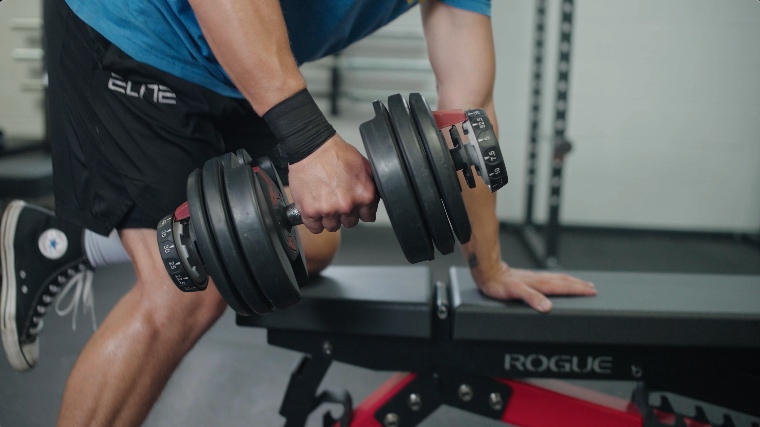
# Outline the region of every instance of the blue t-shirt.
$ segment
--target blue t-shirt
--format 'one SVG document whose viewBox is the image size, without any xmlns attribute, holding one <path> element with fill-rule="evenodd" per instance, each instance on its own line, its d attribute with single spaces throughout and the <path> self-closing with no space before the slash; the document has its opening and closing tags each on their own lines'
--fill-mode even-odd
<svg viewBox="0 0 760 427">
<path fill-rule="evenodd" d="M 188 0 L 66 0 L 76 15 L 133 58 L 174 75 L 209 88 L 225 96 L 242 97 L 214 56 L 202 33 Z M 292 51 L 299 65 L 337 52 L 387 24 L 416 5 L 419 0 L 281 0 L 281 6 L 288 30 Z M 490 15 L 490 0 L 443 0 L 450 5 L 475 12 Z"/>
</svg>

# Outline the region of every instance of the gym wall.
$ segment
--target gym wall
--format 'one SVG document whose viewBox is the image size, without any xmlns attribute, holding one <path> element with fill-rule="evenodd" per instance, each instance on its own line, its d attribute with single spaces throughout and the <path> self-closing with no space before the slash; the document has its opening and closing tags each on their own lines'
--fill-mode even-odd
<svg viewBox="0 0 760 427">
<path fill-rule="evenodd" d="M 569 225 L 720 232 L 756 232 L 760 227 L 760 134 L 760 78 L 760 56 L 760 2 L 753 0 L 718 1 L 712 0 L 575 0 L 575 8 L 567 133 L 575 147 L 565 161 L 561 222 Z M 529 121 L 535 1 L 492 1 L 492 13 L 497 55 L 497 77 L 495 96 L 502 145 L 510 172 L 510 184 L 499 192 L 498 215 L 503 222 L 522 222 L 525 208 L 525 172 Z M 538 223 L 547 219 L 549 164 L 554 107 L 560 0 L 548 0 L 540 147 L 535 214 Z M 362 150 L 357 124 L 373 116 L 368 102 L 343 101 L 341 115 L 332 119 L 343 136 Z M 324 88 L 329 80 L 324 63 L 302 67 L 311 85 Z M 389 31 L 419 28 L 419 10 L 415 10 L 388 26 Z M 348 54 L 373 55 L 373 45 L 364 40 L 348 50 Z M 359 88 L 375 84 L 373 76 L 354 76 L 349 84 Z M 387 219 L 381 210 L 377 222 L 387 225 Z M 425 82 L 420 90 L 429 90 L 431 82 Z"/>
<path fill-rule="evenodd" d="M 0 1 L 0 127 L 7 136 L 30 138 L 42 138 L 44 134 L 43 88 L 42 83 L 43 72 L 42 53 L 42 1 L 14 0 Z"/>
<path fill-rule="evenodd" d="M 757 232 L 760 226 L 760 50 L 760 2 L 753 0 L 718 1 L 712 0 L 575 0 L 575 5 L 567 132 L 575 147 L 565 162 L 561 219 L 563 224 L 700 231 Z M 535 2 L 492 1 L 497 54 L 496 102 L 502 147 L 509 162 L 511 183 L 499 193 L 499 215 L 504 221 L 521 221 L 524 211 L 525 170 Z M 555 90 L 560 1 L 548 0 L 542 115 L 542 136 L 537 187 L 536 219 L 540 222 L 546 219 L 550 154 Z"/>
<path fill-rule="evenodd" d="M 634 0 L 576 0 L 567 132 L 575 147 L 565 164 L 561 219 L 563 224 L 707 231 L 756 232 L 760 226 L 760 84 L 760 2 L 753 0 Z M 503 221 L 520 222 L 524 211 L 525 168 L 533 37 L 534 1 L 492 1 L 492 10 L 497 53 L 497 79 L 495 95 L 502 145 L 510 170 L 511 183 L 499 192 L 499 216 Z M 41 1 L 7 0 L 0 2 L 0 126 L 9 136 L 38 137 L 45 133 L 40 85 L 42 62 L 34 58 L 34 48 L 40 47 L 41 33 L 34 27 L 41 17 Z M 538 171 L 536 217 L 539 222 L 546 218 L 551 127 L 556 71 L 559 0 L 549 0 L 544 74 L 541 154 Z M 362 150 L 357 125 L 372 116 L 369 102 L 348 101 L 334 123 L 341 133 Z M 328 62 L 304 67 L 304 73 L 315 88 L 326 88 Z M 389 31 L 419 29 L 419 13 L 417 9 L 388 27 Z M 421 91 L 431 91 L 431 75 L 407 72 Z M 346 82 L 361 87 L 377 83 L 377 74 L 370 73 Z M 406 52 L 413 58 L 424 58 L 424 52 L 415 47 Z M 360 53 L 370 48 L 363 41 L 352 50 Z M 382 211 L 378 221 L 387 222 Z M 416 90 L 404 85 L 400 90 Z"/>
</svg>

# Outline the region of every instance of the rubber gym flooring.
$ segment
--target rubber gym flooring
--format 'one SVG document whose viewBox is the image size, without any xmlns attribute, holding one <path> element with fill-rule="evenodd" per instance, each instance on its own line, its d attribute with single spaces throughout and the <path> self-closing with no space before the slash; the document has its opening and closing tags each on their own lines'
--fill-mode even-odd
<svg viewBox="0 0 760 427">
<path fill-rule="evenodd" d="M 233 313 L 230 309 L 183 361 L 146 421 L 145 426 L 281 426 L 285 422 L 277 413 L 290 373 L 301 355 L 267 345 L 265 331 L 253 328 L 243 328 L 235 326 Z M 639 232 L 620 232 L 577 229 L 564 231 L 562 238 L 560 258 L 565 270 L 596 270 L 760 274 L 760 246 L 737 238 Z M 78 354 L 92 332 L 89 317 L 81 314 L 81 306 L 73 332 L 71 316 L 62 318 L 53 313 L 47 315 L 41 340 L 41 357 L 38 366 L 28 373 L 14 373 L 3 357 L 0 363 L 0 427 L 55 425 L 65 380 Z M 389 228 L 376 226 L 360 226 L 344 233 L 342 247 L 335 260 L 338 265 L 407 265 Z M 134 277 L 129 265 L 103 267 L 96 272 L 94 283 L 97 319 L 102 319 L 133 282 Z M 386 372 L 375 372 L 341 364 L 333 364 L 322 386 L 348 389 L 357 403 L 391 375 Z M 499 426 L 503 424 L 447 408 L 441 408 L 424 422 L 423 426 Z M 515 267 L 534 267 L 534 263 L 514 232 L 506 226 L 501 233 L 505 257 Z M 625 398 L 629 396 L 631 384 L 623 382 L 580 382 L 596 389 Z M 445 277 L 448 265 L 464 265 L 461 255 L 455 253 L 429 263 L 436 278 Z M 321 426 L 321 411 L 312 415 L 308 426 Z"/>
</svg>

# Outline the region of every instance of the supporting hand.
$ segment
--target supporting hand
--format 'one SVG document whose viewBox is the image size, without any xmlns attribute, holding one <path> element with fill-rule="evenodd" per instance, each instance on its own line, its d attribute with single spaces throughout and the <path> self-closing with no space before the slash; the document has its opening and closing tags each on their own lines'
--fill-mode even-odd
<svg viewBox="0 0 760 427">
<path fill-rule="evenodd" d="M 545 295 L 562 295 L 593 296 L 597 294 L 593 284 L 565 274 L 542 272 L 511 268 L 505 262 L 501 262 L 497 270 L 488 277 L 482 277 L 473 270 L 473 275 L 481 291 L 488 296 L 500 299 L 520 299 L 539 312 L 548 312 L 552 307 L 552 303 Z"/>
<path fill-rule="evenodd" d="M 319 233 L 324 230 L 335 231 L 339 229 L 341 224 L 345 227 L 354 227 L 359 220 L 372 223 L 375 219 L 379 199 L 375 190 L 370 163 L 356 149 L 336 134 L 312 154 L 300 161 L 289 166 L 289 181 L 294 201 L 300 212 L 304 225 L 313 233 Z"/>
</svg>

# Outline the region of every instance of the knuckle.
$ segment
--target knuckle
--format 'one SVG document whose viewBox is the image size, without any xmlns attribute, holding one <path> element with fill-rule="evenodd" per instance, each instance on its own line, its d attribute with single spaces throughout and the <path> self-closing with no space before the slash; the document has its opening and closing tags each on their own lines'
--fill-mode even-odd
<svg viewBox="0 0 760 427">
<path fill-rule="evenodd" d="M 355 204 L 350 202 L 352 201 L 345 200 L 341 200 L 338 204 L 336 210 L 337 208 L 338 213 L 342 215 L 350 214 L 354 209 Z"/>
<path fill-rule="evenodd" d="M 306 220 L 313 221 L 317 221 L 320 219 L 321 215 L 318 209 L 313 206 L 309 205 L 304 207 L 299 207 L 299 211 L 301 212 L 302 217 L 306 222 Z"/>
<path fill-rule="evenodd" d="M 377 202 L 374 191 L 372 192 L 364 192 L 360 197 L 360 203 L 363 205 L 371 206 L 376 204 Z"/>
</svg>

